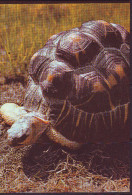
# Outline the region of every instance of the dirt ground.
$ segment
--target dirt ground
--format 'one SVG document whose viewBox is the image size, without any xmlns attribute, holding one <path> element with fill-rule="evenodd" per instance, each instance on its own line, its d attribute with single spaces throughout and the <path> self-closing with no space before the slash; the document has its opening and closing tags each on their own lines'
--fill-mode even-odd
<svg viewBox="0 0 132 195">
<path fill-rule="evenodd" d="M 130 148 L 128 143 L 97 144 L 88 144 L 78 151 L 71 151 L 67 149 L 53 143 L 37 143 L 31 146 L 27 146 L 20 149 L 12 148 L 7 144 L 6 133 L 9 126 L 5 124 L 1 117 L 0 120 L 0 193 L 31 192 L 100 192 L 130 192 L 130 168 L 129 164 Z M 22 105 L 25 91 L 25 86 L 18 82 L 7 84 L 0 84 L 0 106 L 7 102 L 13 102 Z"/>
</svg>

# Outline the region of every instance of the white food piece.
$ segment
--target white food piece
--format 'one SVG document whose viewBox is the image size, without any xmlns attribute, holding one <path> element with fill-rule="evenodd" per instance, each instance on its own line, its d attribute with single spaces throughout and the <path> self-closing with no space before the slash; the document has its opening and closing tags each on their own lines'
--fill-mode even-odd
<svg viewBox="0 0 132 195">
<path fill-rule="evenodd" d="M 21 107 L 17 105 L 14 103 L 5 103 L 5 104 L 1 106 L 0 111 L 0 113 L 2 117 L 8 125 L 11 125 L 21 117 L 25 115 L 27 113 L 24 108 L 25 107 Z"/>
</svg>

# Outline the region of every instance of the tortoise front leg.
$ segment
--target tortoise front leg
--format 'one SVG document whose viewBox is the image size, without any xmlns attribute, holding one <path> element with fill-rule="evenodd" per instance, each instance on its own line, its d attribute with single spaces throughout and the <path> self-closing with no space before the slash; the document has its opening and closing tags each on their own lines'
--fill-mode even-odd
<svg viewBox="0 0 132 195">
<path fill-rule="evenodd" d="M 59 144 L 65 147 L 67 147 L 71 149 L 79 149 L 82 145 L 83 144 L 73 141 L 70 140 L 65 137 L 60 133 L 51 125 L 49 125 L 45 131 L 46 135 L 48 136 L 50 140 L 54 141 L 54 142 Z M 45 124 L 46 124 L 46 121 L 43 119 L 36 116 L 35 118 L 39 118 L 37 119 Z"/>
<path fill-rule="evenodd" d="M 78 149 L 83 145 L 74 141 L 72 141 L 68 139 L 61 134 L 57 131 L 56 130 L 55 128 L 51 127 L 47 130 L 46 131 L 46 135 L 52 140 L 57 143 L 58 143 L 63 146 L 67 147 L 71 149 L 75 149 L 73 150 Z"/>
</svg>

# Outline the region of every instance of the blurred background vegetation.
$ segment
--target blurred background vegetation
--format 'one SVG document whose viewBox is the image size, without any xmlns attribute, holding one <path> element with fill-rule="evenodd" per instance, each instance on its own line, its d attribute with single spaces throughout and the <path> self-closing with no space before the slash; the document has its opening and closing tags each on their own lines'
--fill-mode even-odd
<svg viewBox="0 0 132 195">
<path fill-rule="evenodd" d="M 72 28 L 81 26 L 82 23 L 91 20 L 105 20 L 105 21 L 119 24 L 125 27 L 130 32 L 130 3 L 86 3 L 84 4 L 1 4 L 0 7 L 0 60 L 0 76 L 6 76 L 11 75 L 16 76 L 23 75 L 27 76 L 28 65 L 32 56 L 38 49 L 42 48 L 50 36 L 65 30 L 68 30 Z"/>
</svg>

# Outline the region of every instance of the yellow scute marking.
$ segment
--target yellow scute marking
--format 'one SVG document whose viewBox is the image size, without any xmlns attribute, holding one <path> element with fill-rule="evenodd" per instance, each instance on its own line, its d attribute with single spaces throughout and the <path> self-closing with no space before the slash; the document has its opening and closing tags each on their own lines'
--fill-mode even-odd
<svg viewBox="0 0 132 195">
<path fill-rule="evenodd" d="M 111 126 L 112 128 L 112 113 L 110 111 L 110 116 Z"/>
<path fill-rule="evenodd" d="M 52 82 L 52 81 L 54 77 L 54 75 L 48 74 L 47 79 L 47 81 Z"/>
<path fill-rule="evenodd" d="M 93 93 L 88 100 L 80 104 L 76 105 L 75 106 L 75 107 L 79 107 L 84 105 L 90 102 L 94 96 L 96 94 Z"/>
<path fill-rule="evenodd" d="M 118 75 L 119 75 L 120 79 L 121 79 L 126 76 L 124 70 L 122 66 L 118 65 L 117 65 L 115 70 Z"/>
<path fill-rule="evenodd" d="M 79 52 L 75 53 L 76 61 L 77 59 L 78 64 L 80 64 L 79 59 L 79 53 L 77 53 Z"/>
<path fill-rule="evenodd" d="M 61 111 L 57 119 L 56 124 L 57 124 L 59 120 L 62 115 L 63 111 L 65 110 L 66 104 L 66 99 L 63 104 L 63 106 Z"/>
<path fill-rule="evenodd" d="M 82 49 L 82 53 L 86 55 L 85 49 L 80 48 Z"/>
<path fill-rule="evenodd" d="M 91 118 L 89 123 L 89 127 L 90 129 L 91 125 L 94 115 L 94 113 L 92 113 Z"/>
<path fill-rule="evenodd" d="M 111 86 L 109 82 L 108 83 L 107 79 L 104 78 L 105 83 L 107 84 L 110 89 L 111 87 Z"/>
<path fill-rule="evenodd" d="M 107 26 L 111 25 L 109 23 L 103 20 L 98 20 L 98 22 L 100 22 L 105 25 Z"/>
<path fill-rule="evenodd" d="M 79 42 L 82 38 L 78 35 L 72 35 L 71 38 L 75 44 L 75 42 Z"/>
<path fill-rule="evenodd" d="M 69 115 L 69 114 L 71 110 L 71 104 L 70 104 L 67 112 L 65 116 L 59 121 L 57 121 L 59 122 L 55 124 L 58 125 Z"/>
<path fill-rule="evenodd" d="M 85 128 L 87 124 L 87 111 L 85 114 Z"/>
<path fill-rule="evenodd" d="M 104 124 L 105 125 L 106 125 L 104 115 L 105 114 L 101 113 Z"/>
<path fill-rule="evenodd" d="M 99 82 L 95 82 L 93 85 L 93 88 L 95 92 L 100 91 L 100 92 L 105 91 L 105 89 L 103 85 L 98 81 Z"/>
<path fill-rule="evenodd" d="M 78 115 L 78 117 L 76 123 L 76 128 L 79 124 L 82 112 L 80 111 Z"/>
<path fill-rule="evenodd" d="M 128 117 L 128 104 L 125 104 L 125 112 L 124 123 L 125 123 Z"/>
<path fill-rule="evenodd" d="M 117 84 L 117 80 L 115 78 L 111 73 L 108 77 L 108 79 L 107 79 L 110 85 L 110 88 L 115 85 Z"/>
<path fill-rule="evenodd" d="M 115 107 L 112 102 L 111 99 L 109 92 L 107 92 L 108 94 L 109 103 L 112 110 L 116 109 L 115 108 Z"/>
<path fill-rule="evenodd" d="M 31 57 L 31 61 L 33 61 L 36 57 L 38 54 L 38 52 L 37 52 Z"/>
<path fill-rule="evenodd" d="M 50 124 L 49 120 L 45 120 L 36 116 L 34 116 L 34 117 L 45 124 Z"/>
</svg>

